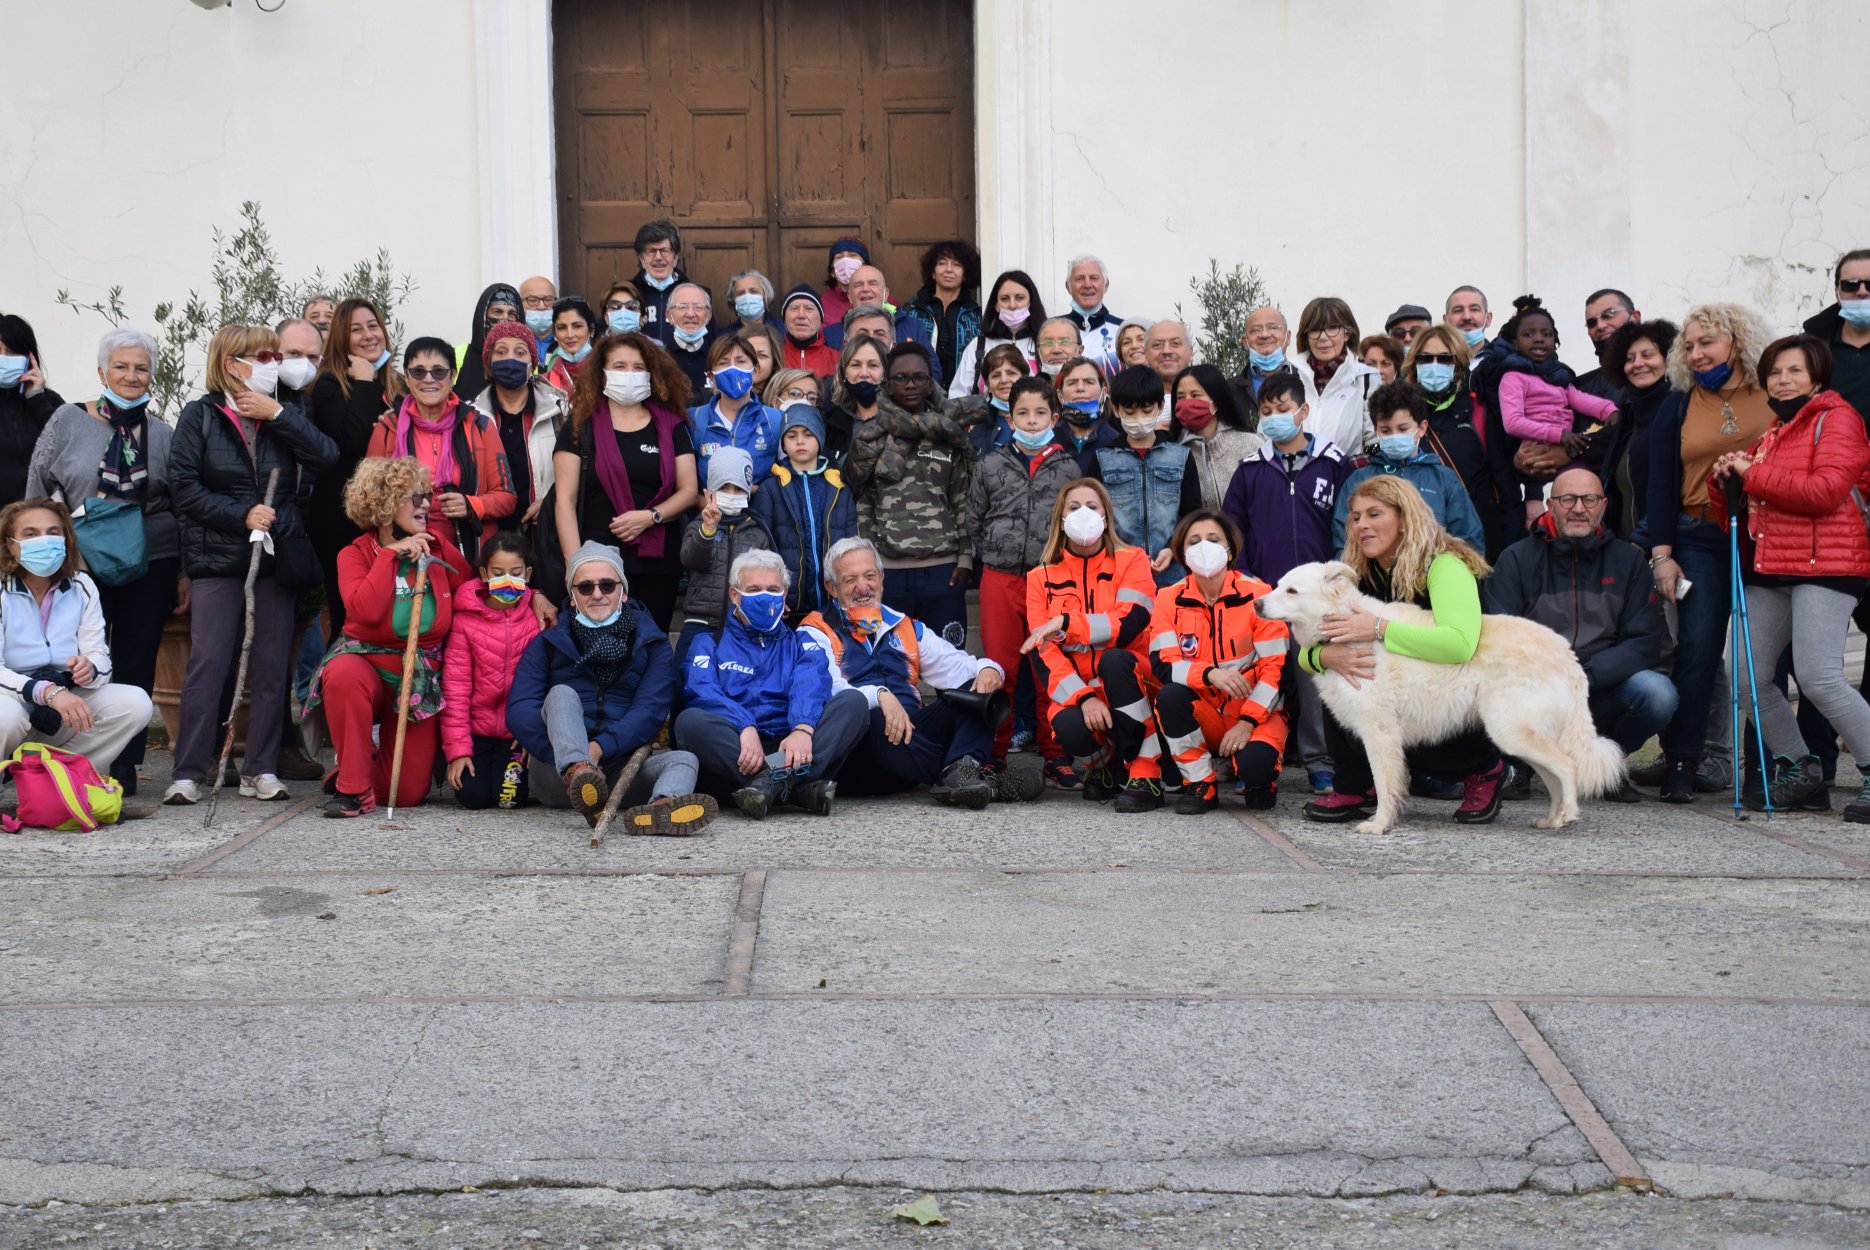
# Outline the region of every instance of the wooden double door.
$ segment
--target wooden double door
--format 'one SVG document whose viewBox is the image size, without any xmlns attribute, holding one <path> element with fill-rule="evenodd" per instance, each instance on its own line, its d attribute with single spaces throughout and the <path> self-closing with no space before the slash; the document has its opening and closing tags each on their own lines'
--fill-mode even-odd
<svg viewBox="0 0 1870 1250">
<path fill-rule="evenodd" d="M 863 238 L 900 303 L 919 286 L 918 254 L 932 241 L 974 235 L 973 33 L 971 0 L 917 0 L 902 4 L 856 4 L 833 0 L 556 0 L 553 17 L 561 290 L 597 300 L 613 279 L 629 277 L 638 269 L 631 242 L 641 223 L 665 216 L 684 233 L 684 268 L 720 300 L 725 279 L 744 268 L 760 268 L 781 292 L 800 281 L 824 285 L 829 243 L 843 235 Z"/>
</svg>

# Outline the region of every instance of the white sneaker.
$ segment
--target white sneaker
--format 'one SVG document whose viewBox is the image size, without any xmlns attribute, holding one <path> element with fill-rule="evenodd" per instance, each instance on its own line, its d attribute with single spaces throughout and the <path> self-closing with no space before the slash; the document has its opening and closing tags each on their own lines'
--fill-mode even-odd
<svg viewBox="0 0 1870 1250">
<path fill-rule="evenodd" d="M 202 793 L 199 783 L 191 780 L 177 779 L 171 783 L 165 792 L 162 802 L 166 805 L 192 805 L 201 801 Z"/>
<path fill-rule="evenodd" d="M 258 799 L 263 801 L 286 800 L 289 796 L 287 789 L 274 774 L 262 774 L 254 777 L 243 776 L 240 781 L 239 792 L 241 797 Z"/>
</svg>

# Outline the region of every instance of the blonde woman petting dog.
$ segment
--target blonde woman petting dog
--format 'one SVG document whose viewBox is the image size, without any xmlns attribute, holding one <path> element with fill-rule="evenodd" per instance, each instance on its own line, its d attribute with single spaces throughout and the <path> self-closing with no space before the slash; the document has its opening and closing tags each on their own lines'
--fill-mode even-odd
<svg viewBox="0 0 1870 1250">
<path fill-rule="evenodd" d="M 1384 620 L 1356 606 L 1324 618 L 1330 641 L 1304 648 L 1300 665 L 1312 673 L 1336 672 L 1354 686 L 1375 676 L 1374 646 L 1431 663 L 1464 664 L 1479 647 L 1482 612 L 1478 579 L 1490 571 L 1482 555 L 1445 532 L 1418 491 L 1404 479 L 1385 475 L 1366 479 L 1348 498 L 1344 560 L 1357 575 L 1360 591 L 1378 599 L 1416 604 L 1433 612 L 1432 626 Z M 1483 730 L 1476 726 L 1438 744 L 1411 747 L 1406 754 L 1411 772 L 1464 777 L 1464 796 L 1454 818 L 1461 823 L 1490 823 L 1499 812 L 1504 761 Z M 1368 820 L 1376 810 L 1377 797 L 1365 750 L 1326 708 L 1326 739 L 1338 767 L 1335 792 L 1304 805 L 1307 818 L 1330 823 Z"/>
</svg>

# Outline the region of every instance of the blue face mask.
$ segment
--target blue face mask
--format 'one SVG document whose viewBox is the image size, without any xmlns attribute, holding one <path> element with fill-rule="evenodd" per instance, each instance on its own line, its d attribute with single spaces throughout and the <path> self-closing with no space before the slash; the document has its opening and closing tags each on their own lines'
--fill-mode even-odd
<svg viewBox="0 0 1870 1250">
<path fill-rule="evenodd" d="M 705 326 L 693 331 L 687 331 L 671 326 L 672 333 L 677 344 L 687 350 L 694 350 L 700 347 L 706 337 L 707 331 Z"/>
<path fill-rule="evenodd" d="M 508 358 L 492 362 L 488 371 L 496 385 L 507 390 L 516 390 L 524 386 L 530 377 L 532 368 L 530 362 Z"/>
<path fill-rule="evenodd" d="M 380 371 L 391 361 L 391 352 L 386 348 L 376 359 L 373 363 L 373 370 Z"/>
<path fill-rule="evenodd" d="M 1101 411 L 1101 402 L 1096 400 L 1088 401 L 1069 401 L 1065 403 L 1067 420 L 1076 425 L 1090 425 L 1096 421 Z"/>
<path fill-rule="evenodd" d="M 103 396 L 113 406 L 121 411 L 131 411 L 146 405 L 149 401 L 150 397 L 147 391 L 134 399 L 126 399 L 118 395 L 106 386 L 103 390 Z"/>
<path fill-rule="evenodd" d="M 641 322 L 640 310 L 627 308 L 610 311 L 607 315 L 607 324 L 611 333 L 632 333 L 639 329 Z"/>
<path fill-rule="evenodd" d="M 763 296 L 749 293 L 734 297 L 734 307 L 736 312 L 744 321 L 752 321 L 761 317 L 765 310 L 765 300 Z"/>
<path fill-rule="evenodd" d="M 618 618 L 618 613 L 614 612 L 608 617 L 600 621 L 591 619 L 581 611 L 577 611 L 574 615 L 576 621 L 579 625 L 592 629 L 603 628 L 615 623 Z"/>
<path fill-rule="evenodd" d="M 24 373 L 30 367 L 30 360 L 27 356 L 0 355 L 0 387 L 14 388 L 19 385 Z"/>
<path fill-rule="evenodd" d="M 582 362 L 590 353 L 593 345 L 588 341 L 581 349 L 573 350 L 561 347 L 559 351 L 560 358 L 572 363 Z"/>
<path fill-rule="evenodd" d="M 990 407 L 1002 413 L 1010 412 L 1010 405 L 1008 400 L 1003 399 L 996 397 L 990 397 Z"/>
<path fill-rule="evenodd" d="M 66 557 L 66 542 L 62 536 L 45 535 L 30 537 L 19 541 L 20 564 L 31 573 L 40 576 L 48 576 L 58 571 L 64 564 Z"/>
<path fill-rule="evenodd" d="M 1382 436 L 1378 441 L 1379 453 L 1384 459 L 1395 462 L 1405 462 L 1416 453 L 1417 440 L 1413 434 L 1393 434 Z"/>
<path fill-rule="evenodd" d="M 1103 308 L 1104 304 L 1100 302 L 1099 304 L 1088 308 L 1078 304 L 1073 299 L 1072 304 L 1073 309 L 1088 320 Z"/>
<path fill-rule="evenodd" d="M 752 386 L 753 376 L 750 370 L 737 367 L 729 367 L 715 370 L 713 377 L 717 389 L 729 399 L 739 399 L 746 395 Z"/>
<path fill-rule="evenodd" d="M 1718 391 L 1730 380 L 1733 371 L 1730 364 L 1725 363 L 1710 370 L 1693 372 L 1693 378 L 1697 385 L 1710 391 Z"/>
<path fill-rule="evenodd" d="M 1484 327 L 1471 330 L 1464 331 L 1464 336 L 1469 347 L 1474 348 L 1480 347 L 1484 339 Z"/>
<path fill-rule="evenodd" d="M 1300 429 L 1295 413 L 1278 412 L 1261 416 L 1259 423 L 1259 431 L 1265 438 L 1274 443 L 1287 443 L 1298 435 Z"/>
<path fill-rule="evenodd" d="M 1839 301 L 1839 313 L 1845 321 L 1854 327 L 1861 328 L 1870 327 L 1870 299 Z"/>
<path fill-rule="evenodd" d="M 1268 354 L 1249 351 L 1249 359 L 1252 367 L 1261 372 L 1269 372 L 1280 367 L 1285 361 L 1285 350 L 1281 349 Z"/>
<path fill-rule="evenodd" d="M 1053 441 L 1053 430 L 1048 427 L 1038 431 L 1030 431 L 1018 428 L 1012 429 L 1012 441 L 1024 451 L 1030 453 L 1038 451 Z"/>
<path fill-rule="evenodd" d="M 740 592 L 738 608 L 749 627 L 755 632 L 763 634 L 773 632 L 780 625 L 785 608 L 785 597 L 781 592 Z"/>
<path fill-rule="evenodd" d="M 675 282 L 675 275 L 673 269 L 669 276 L 660 280 L 650 275 L 645 270 L 645 282 L 654 289 L 660 291 L 667 291 Z"/>
<path fill-rule="evenodd" d="M 553 321 L 553 312 L 549 309 L 528 309 L 524 315 L 524 320 L 529 329 L 538 337 L 545 337 L 551 332 Z"/>
<path fill-rule="evenodd" d="M 1417 365 L 1417 382 L 1427 394 L 1437 395 L 1444 393 L 1452 386 L 1454 377 L 1454 365 L 1437 363 L 1430 362 Z"/>
</svg>

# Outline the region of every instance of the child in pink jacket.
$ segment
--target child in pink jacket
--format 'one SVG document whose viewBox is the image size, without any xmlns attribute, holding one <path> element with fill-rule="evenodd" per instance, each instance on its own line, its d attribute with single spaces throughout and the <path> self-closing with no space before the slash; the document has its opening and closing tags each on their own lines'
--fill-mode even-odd
<svg viewBox="0 0 1870 1250">
<path fill-rule="evenodd" d="M 1616 421 L 1619 413 L 1614 403 L 1579 390 L 1573 383 L 1572 372 L 1554 359 L 1558 341 L 1555 322 L 1537 299 L 1529 296 L 1515 302 L 1518 312 L 1511 322 L 1515 332 L 1513 346 L 1521 361 L 1509 359 L 1499 385 L 1499 413 L 1504 431 L 1514 438 L 1564 446 L 1569 456 L 1594 464 L 1602 458 L 1603 435 Z"/>
<path fill-rule="evenodd" d="M 526 542 L 516 534 L 501 531 L 481 547 L 479 577 L 463 583 L 456 592 L 453 624 L 446 641 L 441 674 L 443 705 L 440 713 L 443 754 L 447 762 L 447 778 L 463 808 L 518 807 L 528 802 L 527 757 L 507 729 L 506 712 L 509 688 L 523 651 L 539 631 L 527 584 L 531 576 Z"/>
</svg>

